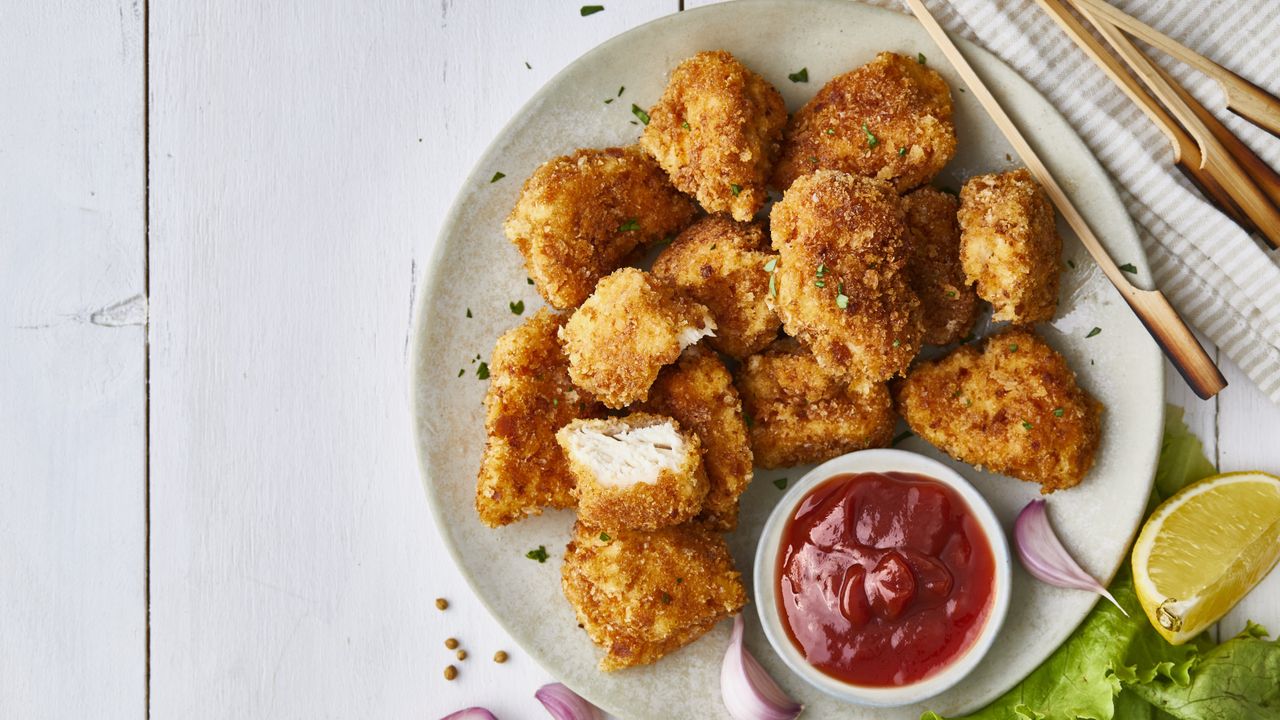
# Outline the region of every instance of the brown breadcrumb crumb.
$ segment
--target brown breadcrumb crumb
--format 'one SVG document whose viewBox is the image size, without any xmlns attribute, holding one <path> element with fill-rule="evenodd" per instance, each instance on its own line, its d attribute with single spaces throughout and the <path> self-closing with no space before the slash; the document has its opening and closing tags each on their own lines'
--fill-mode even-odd
<svg viewBox="0 0 1280 720">
<path fill-rule="evenodd" d="M 725 51 L 701 52 L 675 67 L 660 102 L 648 111 L 650 119 L 639 142 L 669 174 L 676 188 L 695 197 L 708 212 L 727 212 L 740 221 L 750 220 L 766 201 L 766 182 L 781 149 L 782 132 L 788 118 L 784 101 L 776 89 Z"/>
<path fill-rule="evenodd" d="M 1104 407 L 1077 385 L 1075 375 L 1062 357 L 1031 329 L 1012 328 L 986 339 L 980 348 L 964 345 L 939 361 L 919 363 L 901 385 L 897 397 L 900 410 L 913 432 L 957 459 L 1005 475 L 1040 484 L 1043 494 L 1078 485 L 1093 466 L 1100 437 L 1100 415 Z"/>
<path fill-rule="evenodd" d="M 961 256 L 968 283 L 976 283 L 977 294 L 994 306 L 993 320 L 1025 324 L 1051 320 L 1056 311 L 1061 265 L 1062 240 L 1057 232 L 1052 204 L 1028 171 L 1022 168 L 1013 171 L 972 177 L 963 185 L 960 195 Z"/>
<path fill-rule="evenodd" d="M 762 353 L 749 358 L 739 369 L 737 380 L 746 413 L 752 418 L 750 436 L 756 465 L 763 468 L 776 468 L 820 462 L 847 452 L 890 445 L 897 420 L 886 384 L 881 381 L 860 391 L 823 371 L 811 354 L 793 340 L 784 338 Z"/>
<path fill-rule="evenodd" d="M 682 523 L 693 518 L 701 511 L 709 486 L 702 462 L 702 447 L 699 437 L 683 428 L 673 418 L 639 412 L 624 417 L 573 421 L 557 432 L 557 438 L 569 461 L 570 470 L 575 477 L 579 521 L 598 530 L 610 532 L 628 529 L 653 530 Z M 644 437 L 635 431 L 644 429 L 657 430 L 661 435 Z"/>
<path fill-rule="evenodd" d="M 772 299 L 787 333 L 807 344 L 824 370 L 843 379 L 872 385 L 904 371 L 920 348 L 922 336 L 920 302 L 909 286 L 905 269 L 908 253 L 902 206 L 892 188 L 885 183 L 840 172 L 824 170 L 798 178 L 771 212 L 772 244 L 781 256 L 775 275 L 776 297 Z"/>
<path fill-rule="evenodd" d="M 585 149 L 544 162 L 524 183 L 519 199 L 503 227 L 507 237 L 522 253 L 527 273 L 549 305 L 568 310 L 582 303 L 601 278 L 619 267 L 637 247 L 672 237 L 692 221 L 697 211 L 696 205 L 672 186 L 664 171 L 637 146 L 623 148 Z"/>
<path fill-rule="evenodd" d="M 882 51 L 872 62 L 832 79 L 808 103 L 795 113 L 786 129 L 782 155 L 775 168 L 771 185 L 785 191 L 798 177 L 818 169 L 833 169 L 890 182 L 900 193 L 929 182 L 950 160 L 957 149 L 950 91 L 945 81 L 936 71 L 910 57 Z"/>
<path fill-rule="evenodd" d="M 958 202 L 953 195 L 926 186 L 902 197 L 910 248 L 907 270 L 911 286 L 921 301 L 925 344 L 944 345 L 959 341 L 971 331 L 977 315 L 978 297 L 966 280 L 960 257 L 960 232 L 957 218 Z"/>
<path fill-rule="evenodd" d="M 768 262 L 778 257 L 770 252 L 768 237 L 761 222 L 739 223 L 724 215 L 712 215 L 700 219 L 686 229 L 655 260 L 651 272 L 664 282 L 677 288 L 682 294 L 707 306 L 716 322 L 716 335 L 705 341 L 713 348 L 739 360 L 760 351 L 777 337 L 781 322 L 768 303 L 769 279 Z"/>
<path fill-rule="evenodd" d="M 661 367 L 677 360 L 682 350 L 704 336 L 714 332 L 715 324 L 706 307 L 678 296 L 647 273 L 634 268 L 623 268 L 601 280 L 592 295 L 573 314 L 559 334 L 569 359 L 569 372 L 574 384 L 594 395 L 608 407 L 618 409 L 635 402 L 644 400 Z"/>
<path fill-rule="evenodd" d="M 685 428 L 700 437 L 703 450 L 703 463 L 710 485 L 700 517 L 709 526 L 722 531 L 734 530 L 737 525 L 739 497 L 751 481 L 753 473 L 753 460 L 739 397 L 730 373 L 714 353 L 695 346 L 687 349 L 677 363 L 664 369 L 652 387 L 647 407 L 653 412 L 673 417 Z"/>
<path fill-rule="evenodd" d="M 504 333 L 496 343 L 490 365 L 491 381 L 485 400 L 487 440 L 477 481 L 476 508 L 482 522 L 493 528 L 541 513 L 543 507 L 565 508 L 574 506 L 573 480 L 554 433 L 569 420 L 600 416 L 602 408 L 570 383 L 567 359 L 556 336 L 564 318 L 544 308 L 517 327 Z M 436 607 L 448 607 L 439 600 Z"/>
<path fill-rule="evenodd" d="M 578 522 L 567 548 L 562 571 L 562 589 L 591 640 L 606 651 L 598 666 L 606 672 L 651 663 L 701 637 L 718 622 L 740 611 L 748 599 L 724 539 L 712 530 L 695 523 L 654 531 L 620 531 L 603 540 L 596 531 Z"/>
</svg>

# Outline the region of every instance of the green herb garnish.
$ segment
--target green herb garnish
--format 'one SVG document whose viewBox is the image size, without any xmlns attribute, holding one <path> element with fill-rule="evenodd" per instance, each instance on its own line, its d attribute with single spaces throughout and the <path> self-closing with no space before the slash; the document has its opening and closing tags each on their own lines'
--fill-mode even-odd
<svg viewBox="0 0 1280 720">
<path fill-rule="evenodd" d="M 505 173 L 499 171 L 494 173 L 494 174 L 491 178 L 490 183 L 492 184 L 505 177 Z"/>
<path fill-rule="evenodd" d="M 613 102 L 615 98 L 607 98 L 602 102 L 605 104 L 609 104 Z"/>
<path fill-rule="evenodd" d="M 692 129 L 690 125 L 687 121 L 683 121 L 685 122 L 682 122 L 682 128 L 686 130 Z"/>
<path fill-rule="evenodd" d="M 807 66 L 798 71 L 788 75 L 788 77 L 792 82 L 801 83 L 807 83 L 809 78 L 808 79 Z"/>
<path fill-rule="evenodd" d="M 1121 271 L 1133 274 L 1137 274 L 1137 268 L 1131 263 L 1127 263 L 1118 267 Z"/>
<path fill-rule="evenodd" d="M 526 68 L 531 70 L 532 68 L 528 61 L 525 61 L 524 64 Z"/>
<path fill-rule="evenodd" d="M 742 189 L 742 186 L 737 184 L 731 184 L 730 187 L 733 196 L 738 197 Z"/>
<path fill-rule="evenodd" d="M 580 16 L 585 17 L 602 11 L 605 9 L 603 5 L 585 5 L 580 8 Z"/>
<path fill-rule="evenodd" d="M 670 604 L 672 601 L 672 596 L 664 591 L 661 595 L 661 599 L 664 604 Z"/>
<path fill-rule="evenodd" d="M 772 273 L 776 269 L 777 261 L 777 257 L 769 259 L 764 266 L 764 271 Z"/>
<path fill-rule="evenodd" d="M 926 56 L 922 53 L 917 53 L 917 62 L 922 65 L 927 64 L 927 60 Z"/>
<path fill-rule="evenodd" d="M 632 232 L 640 229 L 640 226 L 638 222 L 638 218 L 631 218 L 618 227 L 618 232 Z"/>
<path fill-rule="evenodd" d="M 788 483 L 788 478 L 782 477 L 774 480 L 773 482 L 774 486 L 781 490 L 786 488 Z"/>
<path fill-rule="evenodd" d="M 611 536 L 604 532 L 599 534 L 599 539 L 604 542 L 608 542 L 612 540 Z"/>
<path fill-rule="evenodd" d="M 1067 262 L 1068 266 L 1072 269 L 1076 269 L 1076 265 L 1074 261 L 1068 258 Z"/>
<path fill-rule="evenodd" d="M 466 308 L 466 318 L 471 318 L 473 317 L 472 312 L 470 308 Z"/>
<path fill-rule="evenodd" d="M 866 137 L 868 148 L 874 148 L 879 144 L 879 140 L 869 129 L 868 125 L 864 122 L 862 125 L 862 129 Z"/>
<path fill-rule="evenodd" d="M 526 280 L 528 285 L 532 286 L 533 284 L 534 286 L 534 281 L 532 281 L 532 279 L 527 277 Z"/>
<path fill-rule="evenodd" d="M 905 156 L 907 152 L 907 148 L 905 146 L 898 148 L 898 156 L 901 157 Z"/>
<path fill-rule="evenodd" d="M 1052 412 L 1055 417 L 1064 417 L 1065 409 L 1061 407 L 1056 407 Z"/>
<path fill-rule="evenodd" d="M 841 292 L 836 296 L 835 302 L 836 306 L 841 309 L 846 309 L 848 305 L 849 298 Z"/>
<path fill-rule="evenodd" d="M 1097 327 L 1094 327 L 1087 333 L 1086 338 L 1091 338 L 1097 335 L 1101 332 L 1101 328 Z"/>
<path fill-rule="evenodd" d="M 476 377 L 481 380 L 489 379 L 490 375 L 487 363 L 482 361 L 477 367 L 476 372 Z"/>
<path fill-rule="evenodd" d="M 1018 344 L 1014 343 L 1012 343 L 1008 345 L 1008 350 L 1011 352 L 1016 352 L 1019 348 Z"/>
<path fill-rule="evenodd" d="M 617 92 L 616 97 L 621 97 L 621 96 L 625 90 L 625 86 L 620 86 L 618 91 Z"/>
<path fill-rule="evenodd" d="M 1032 429 L 1033 428 L 1033 424 L 1028 421 L 1023 420 L 1022 424 L 1023 428 L 1028 431 Z"/>
<path fill-rule="evenodd" d="M 462 377 L 465 373 L 465 369 L 464 368 L 460 368 L 458 375 L 458 377 Z"/>
<path fill-rule="evenodd" d="M 526 553 L 526 558 L 538 561 L 540 563 L 545 563 L 549 556 L 544 545 L 540 545 L 537 549 L 531 550 Z"/>
<path fill-rule="evenodd" d="M 835 132 L 833 128 L 827 128 L 825 131 L 826 134 L 830 136 L 835 134 Z M 816 161 L 816 158 L 813 160 Z"/>
<path fill-rule="evenodd" d="M 650 117 L 648 113 L 637 105 L 633 103 L 632 108 L 632 112 L 644 125 L 648 125 L 650 121 Z"/>
<path fill-rule="evenodd" d="M 525 307 L 523 300 L 512 302 L 509 303 L 509 308 L 512 313 L 518 316 L 523 314 Z"/>
</svg>

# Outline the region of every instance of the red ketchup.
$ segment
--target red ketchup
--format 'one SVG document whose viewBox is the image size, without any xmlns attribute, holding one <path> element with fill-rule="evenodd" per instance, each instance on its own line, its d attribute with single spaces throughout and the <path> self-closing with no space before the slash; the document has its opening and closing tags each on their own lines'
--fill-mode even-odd
<svg viewBox="0 0 1280 720">
<path fill-rule="evenodd" d="M 778 604 L 789 638 L 810 664 L 838 680 L 861 686 L 899 686 L 928 678 L 960 656 L 980 634 L 993 600 L 995 561 L 987 535 L 963 498 L 949 486 L 920 474 L 890 472 L 835 475 L 806 494 L 785 527 L 778 559 Z"/>
</svg>

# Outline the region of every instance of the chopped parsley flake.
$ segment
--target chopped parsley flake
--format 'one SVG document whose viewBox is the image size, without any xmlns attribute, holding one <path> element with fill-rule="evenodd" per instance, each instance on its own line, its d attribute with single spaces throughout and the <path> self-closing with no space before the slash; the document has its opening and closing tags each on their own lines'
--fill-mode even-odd
<svg viewBox="0 0 1280 720">
<path fill-rule="evenodd" d="M 790 74 L 787 76 L 792 82 L 801 83 L 807 83 L 809 78 L 808 77 L 807 66 L 798 71 Z"/>
<path fill-rule="evenodd" d="M 754 420 L 752 416 L 744 411 L 743 416 L 744 423 L 748 428 L 752 428 L 754 424 Z"/>
<path fill-rule="evenodd" d="M 585 5 L 580 8 L 580 16 L 585 17 L 602 11 L 605 9 L 603 5 Z"/>
<path fill-rule="evenodd" d="M 681 577 L 677 577 L 676 579 L 676 583 L 678 584 L 682 584 L 683 582 L 683 578 Z"/>
<path fill-rule="evenodd" d="M 1063 417 L 1065 412 L 1064 408 L 1058 407 L 1053 410 L 1053 415 L 1056 417 Z"/>
<path fill-rule="evenodd" d="M 632 106 L 632 112 L 643 124 L 648 125 L 650 121 L 650 117 L 648 113 L 637 105 L 633 103 Z"/>
<path fill-rule="evenodd" d="M 907 152 L 907 148 L 905 146 L 898 148 L 898 156 L 901 157 L 905 156 Z"/>
<path fill-rule="evenodd" d="M 774 274 L 770 273 L 769 280 L 768 292 L 770 297 L 775 297 L 777 296 L 775 276 Z"/>
<path fill-rule="evenodd" d="M 1011 352 L 1016 352 L 1019 348 L 1018 344 L 1014 343 L 1010 343 L 1007 349 Z"/>
<path fill-rule="evenodd" d="M 471 318 L 473 317 L 472 312 L 470 308 L 466 308 L 466 318 Z"/>
<path fill-rule="evenodd" d="M 1121 271 L 1133 274 L 1137 274 L 1137 269 L 1134 265 L 1130 263 L 1125 264 L 1118 267 Z"/>
<path fill-rule="evenodd" d="M 466 369 L 462 368 L 459 370 L 458 377 L 461 377 L 465 374 L 465 370 Z"/>
<path fill-rule="evenodd" d="M 922 65 L 927 64 L 927 60 L 926 56 L 922 53 L 917 53 L 917 62 Z"/>
<path fill-rule="evenodd" d="M 836 296 L 835 302 L 836 306 L 841 309 L 846 309 L 848 305 L 849 298 L 841 292 Z"/>
<path fill-rule="evenodd" d="M 604 103 L 605 104 L 609 104 L 613 102 L 615 98 L 607 98 L 603 101 Z"/>
<path fill-rule="evenodd" d="M 773 482 L 774 486 L 781 490 L 786 488 L 788 483 L 788 478 L 782 477 L 774 480 Z"/>
<path fill-rule="evenodd" d="M 1085 337 L 1087 338 L 1091 338 L 1097 335 L 1101 332 L 1101 328 L 1094 326 Z"/>
<path fill-rule="evenodd" d="M 631 218 L 617 228 L 619 232 L 632 232 L 640 229 L 640 226 L 638 222 L 638 218 Z"/>
<path fill-rule="evenodd" d="M 599 534 L 599 539 L 604 542 L 608 542 L 612 540 L 611 536 L 603 532 Z"/>
<path fill-rule="evenodd" d="M 512 302 L 509 303 L 509 308 L 512 313 L 518 316 L 523 314 L 525 307 L 523 300 Z"/>
<path fill-rule="evenodd" d="M 618 91 L 617 92 L 616 97 L 621 97 L 621 96 L 625 90 L 625 86 L 620 86 Z"/>
<path fill-rule="evenodd" d="M 826 273 L 827 269 L 824 264 L 820 264 L 817 269 L 816 274 L 819 278 L 823 277 Z"/>
<path fill-rule="evenodd" d="M 1033 428 L 1033 424 L 1028 421 L 1023 420 L 1022 424 L 1023 428 L 1028 431 L 1032 429 Z"/>
<path fill-rule="evenodd" d="M 531 70 L 532 68 L 528 61 L 525 61 L 524 64 L 526 68 Z"/>
<path fill-rule="evenodd" d="M 864 122 L 862 125 L 862 129 L 866 137 L 868 147 L 873 148 L 879 144 L 879 140 L 869 129 L 868 125 Z"/>
<path fill-rule="evenodd" d="M 947 293 L 947 297 L 950 298 L 955 298 L 956 296 L 956 292 L 954 291 L 948 291 Z"/>
<path fill-rule="evenodd" d="M 488 366 L 486 362 L 481 361 L 477 367 L 476 372 L 477 379 L 483 380 L 488 379 L 490 375 Z"/>
<path fill-rule="evenodd" d="M 664 591 L 661 595 L 661 599 L 664 604 L 670 604 L 672 601 L 672 596 Z"/>
<path fill-rule="evenodd" d="M 830 136 L 835 134 L 835 132 L 833 128 L 827 128 L 825 131 L 826 134 Z"/>
<path fill-rule="evenodd" d="M 819 159 L 815 156 L 809 156 L 808 161 L 813 164 L 817 164 Z"/>
<path fill-rule="evenodd" d="M 776 268 L 777 262 L 777 258 L 772 258 L 766 262 L 763 269 L 767 272 L 773 272 Z"/>
<path fill-rule="evenodd" d="M 733 196 L 739 196 L 743 186 L 736 184 L 731 184 L 730 187 Z"/>
<path fill-rule="evenodd" d="M 895 446 L 902 441 L 911 437 L 913 433 L 909 431 L 905 431 L 894 437 L 891 444 Z"/>
<path fill-rule="evenodd" d="M 898 339 L 894 339 L 892 343 L 892 347 L 896 348 L 900 346 L 900 340 Z"/>
<path fill-rule="evenodd" d="M 538 561 L 540 563 L 545 563 L 549 556 L 544 545 L 540 545 L 537 549 L 531 550 L 526 553 L 526 558 Z"/>
<path fill-rule="evenodd" d="M 821 279 L 815 281 L 815 286 L 819 288 L 824 288 L 825 286 L 825 281 Z"/>
<path fill-rule="evenodd" d="M 1076 269 L 1076 265 L 1074 261 L 1068 258 L 1067 262 L 1068 266 L 1072 269 Z"/>
<path fill-rule="evenodd" d="M 505 177 L 505 173 L 499 172 L 495 172 L 490 181 L 491 184 L 496 182 L 501 179 Z"/>
<path fill-rule="evenodd" d="M 690 125 L 687 121 L 683 121 L 681 125 L 683 129 L 687 130 L 692 129 Z"/>
<path fill-rule="evenodd" d="M 528 285 L 532 286 L 533 284 L 534 286 L 534 281 L 530 278 L 527 277 L 526 280 Z"/>
</svg>

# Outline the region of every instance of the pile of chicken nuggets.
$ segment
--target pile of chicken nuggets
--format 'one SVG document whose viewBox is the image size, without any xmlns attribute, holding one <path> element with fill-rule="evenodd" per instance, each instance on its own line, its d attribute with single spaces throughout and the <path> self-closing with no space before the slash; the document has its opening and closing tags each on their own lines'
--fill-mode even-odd
<svg viewBox="0 0 1280 720">
<path fill-rule="evenodd" d="M 956 151 L 951 90 L 923 58 L 887 52 L 829 82 L 790 117 L 776 88 L 725 51 L 702 52 L 677 65 L 636 146 L 582 150 L 544 162 L 526 181 L 504 228 L 547 307 L 500 337 L 490 364 L 492 381 L 485 400 L 487 441 L 477 483 L 476 508 L 483 523 L 497 528 L 550 508 L 576 508 L 578 519 L 564 556 L 561 585 L 583 628 L 603 652 L 604 671 L 651 663 L 694 640 L 748 601 L 722 534 L 737 526 L 739 498 L 752 479 L 753 467 L 778 468 L 819 462 L 850 451 L 890 445 L 899 416 L 916 434 L 959 460 L 1056 490 L 1078 485 L 1094 464 L 1102 406 L 1079 387 L 1065 360 L 1032 327 L 1056 314 L 1062 247 L 1050 201 L 1025 169 L 969 178 L 957 196 L 929 186 Z M 968 342 L 984 301 L 1007 327 L 978 342 Z M 666 243 L 648 272 L 636 266 L 645 252 Z M 933 361 L 918 357 L 925 344 L 951 349 Z M 782 194 L 766 214 L 769 190 Z"/>
</svg>

